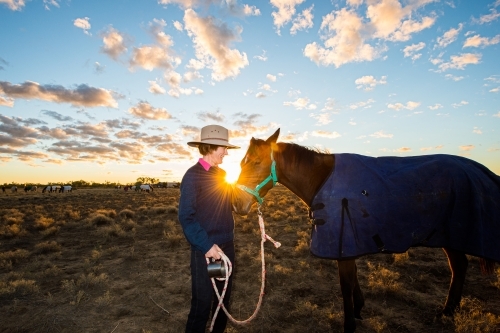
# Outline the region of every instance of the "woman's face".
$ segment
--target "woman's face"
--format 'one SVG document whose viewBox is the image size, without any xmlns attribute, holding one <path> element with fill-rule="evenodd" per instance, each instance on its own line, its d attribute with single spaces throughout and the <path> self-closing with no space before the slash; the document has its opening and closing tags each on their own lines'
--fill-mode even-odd
<svg viewBox="0 0 500 333">
<path fill-rule="evenodd" d="M 218 165 L 223 163 L 223 160 L 224 156 L 228 155 L 227 147 L 225 147 L 219 146 L 215 151 L 211 151 L 207 156 L 210 160 L 211 164 L 214 166 L 218 166 Z"/>
</svg>

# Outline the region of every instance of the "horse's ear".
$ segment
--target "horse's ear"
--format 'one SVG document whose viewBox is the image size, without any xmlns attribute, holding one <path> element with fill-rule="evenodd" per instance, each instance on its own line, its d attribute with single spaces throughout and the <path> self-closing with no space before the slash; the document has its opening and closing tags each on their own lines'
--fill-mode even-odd
<svg viewBox="0 0 500 333">
<path fill-rule="evenodd" d="M 274 134 L 269 137 L 266 141 L 267 144 L 276 143 L 279 135 L 280 133 L 280 128 L 278 128 Z"/>
</svg>

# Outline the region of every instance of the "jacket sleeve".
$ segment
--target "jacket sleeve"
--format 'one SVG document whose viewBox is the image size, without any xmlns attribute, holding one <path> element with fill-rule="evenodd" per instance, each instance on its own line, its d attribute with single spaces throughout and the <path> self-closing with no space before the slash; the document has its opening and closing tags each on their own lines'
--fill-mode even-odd
<svg viewBox="0 0 500 333">
<path fill-rule="evenodd" d="M 184 177 L 181 183 L 180 190 L 179 212 L 178 216 L 185 236 L 188 242 L 195 248 L 203 253 L 207 253 L 214 244 L 209 240 L 207 232 L 202 227 L 196 217 L 197 194 L 196 183 L 192 174 L 187 173 Z"/>
</svg>

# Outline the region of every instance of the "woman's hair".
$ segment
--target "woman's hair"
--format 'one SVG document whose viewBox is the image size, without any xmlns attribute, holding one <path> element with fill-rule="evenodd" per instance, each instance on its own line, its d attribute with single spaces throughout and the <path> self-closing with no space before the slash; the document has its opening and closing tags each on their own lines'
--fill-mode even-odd
<svg viewBox="0 0 500 333">
<path fill-rule="evenodd" d="M 198 149 L 201 155 L 204 156 L 208 154 L 213 151 L 217 150 L 219 146 L 215 145 L 207 144 L 199 144 L 198 147 Z"/>
</svg>

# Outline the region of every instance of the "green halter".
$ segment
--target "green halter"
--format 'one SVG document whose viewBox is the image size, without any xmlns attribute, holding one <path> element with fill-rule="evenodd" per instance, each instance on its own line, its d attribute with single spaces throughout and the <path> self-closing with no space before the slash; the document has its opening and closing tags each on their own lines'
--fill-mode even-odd
<svg viewBox="0 0 500 333">
<path fill-rule="evenodd" d="M 271 171 L 270 175 L 259 184 L 253 190 L 249 188 L 244 185 L 238 184 L 236 184 L 237 187 L 249 193 L 254 196 L 259 204 L 260 205 L 262 204 L 263 200 L 264 199 L 260 197 L 259 192 L 261 188 L 265 186 L 268 182 L 272 180 L 273 184 L 273 186 L 276 185 L 277 181 L 278 181 L 276 171 L 276 163 L 273 157 L 273 153 L 271 150 L 271 158 L 272 162 L 271 167 Z"/>
</svg>

